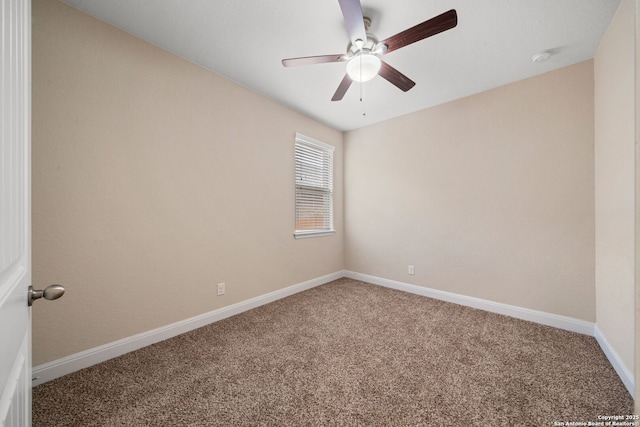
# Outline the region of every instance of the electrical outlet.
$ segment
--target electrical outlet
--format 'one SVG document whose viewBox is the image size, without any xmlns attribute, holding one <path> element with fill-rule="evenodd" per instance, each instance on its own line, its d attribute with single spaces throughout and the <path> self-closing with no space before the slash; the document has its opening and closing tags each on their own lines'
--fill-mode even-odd
<svg viewBox="0 0 640 427">
<path fill-rule="evenodd" d="M 218 283 L 217 288 L 217 294 L 218 296 L 226 294 L 225 293 L 225 284 L 224 282 L 222 283 Z"/>
<path fill-rule="evenodd" d="M 408 265 L 408 274 L 413 275 L 415 274 L 415 269 L 414 265 Z"/>
</svg>

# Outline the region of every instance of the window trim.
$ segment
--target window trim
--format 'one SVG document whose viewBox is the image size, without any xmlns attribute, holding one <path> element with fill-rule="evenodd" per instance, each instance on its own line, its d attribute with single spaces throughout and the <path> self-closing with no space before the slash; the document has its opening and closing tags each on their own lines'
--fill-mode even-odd
<svg viewBox="0 0 640 427">
<path fill-rule="evenodd" d="M 295 171 L 296 160 L 295 162 L 295 147 L 298 145 L 306 145 L 321 150 L 330 154 L 331 158 L 331 169 L 330 186 L 329 190 L 331 198 L 330 205 L 330 229 L 304 230 L 294 230 L 293 236 L 297 239 L 326 236 L 330 236 L 335 234 L 334 219 L 334 210 L 333 167 L 335 147 L 331 145 L 304 135 L 300 133 L 296 133 L 295 137 L 294 154 L 294 178 L 298 177 Z M 295 194 L 297 184 L 296 179 L 294 179 L 294 218 L 295 218 L 297 207 L 297 198 Z"/>
</svg>

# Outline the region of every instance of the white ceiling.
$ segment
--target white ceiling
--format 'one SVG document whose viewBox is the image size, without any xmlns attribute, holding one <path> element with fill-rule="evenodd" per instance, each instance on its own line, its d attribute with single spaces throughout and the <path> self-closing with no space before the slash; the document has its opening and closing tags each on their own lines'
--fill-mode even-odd
<svg viewBox="0 0 640 427">
<path fill-rule="evenodd" d="M 350 130 L 456 99 L 592 58 L 621 0 L 361 0 L 363 13 L 373 20 L 370 31 L 382 40 L 451 9 L 456 9 L 459 18 L 457 27 L 387 54 L 383 59 L 415 82 L 417 86 L 405 93 L 378 76 L 364 86 L 364 105 L 359 100 L 360 86 L 354 82 L 342 101 L 332 103 L 331 98 L 344 75 L 346 63 L 331 63 L 288 68 L 282 67 L 281 58 L 345 53 L 349 41 L 338 0 L 262 0 L 64 0 L 70 5 L 318 120 L 340 130 Z M 531 56 L 543 50 L 551 50 L 555 53 L 546 63 L 532 63 Z"/>
</svg>

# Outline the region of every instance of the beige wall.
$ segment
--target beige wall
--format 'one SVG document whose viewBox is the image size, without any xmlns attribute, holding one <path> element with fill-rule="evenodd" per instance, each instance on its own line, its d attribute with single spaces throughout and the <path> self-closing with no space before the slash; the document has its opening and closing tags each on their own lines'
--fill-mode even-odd
<svg viewBox="0 0 640 427">
<path fill-rule="evenodd" d="M 634 79 L 634 25 L 633 0 L 623 0 L 596 54 L 594 62 L 595 88 L 595 196 L 596 240 L 596 325 L 631 373 L 634 369 L 634 265 L 635 260 L 634 235 L 634 187 L 635 181 L 634 168 L 635 112 Z"/>
<path fill-rule="evenodd" d="M 348 133 L 345 137 L 345 226 L 346 269 L 361 273 L 589 321 L 595 321 L 594 268 L 593 153 L 593 62 L 587 61 L 566 68 Z M 415 265 L 415 276 L 407 275 L 408 264 Z"/>
<path fill-rule="evenodd" d="M 68 293 L 58 302 L 33 306 L 33 364 L 37 365 L 343 269 L 342 134 L 260 96 L 236 84 L 53 0 L 34 0 L 33 13 L 33 279 L 38 288 L 57 282 L 65 284 Z M 336 236 L 294 240 L 294 143 L 295 131 L 335 145 Z M 227 293 L 222 297 L 215 297 L 216 283 L 226 281 Z"/>
</svg>

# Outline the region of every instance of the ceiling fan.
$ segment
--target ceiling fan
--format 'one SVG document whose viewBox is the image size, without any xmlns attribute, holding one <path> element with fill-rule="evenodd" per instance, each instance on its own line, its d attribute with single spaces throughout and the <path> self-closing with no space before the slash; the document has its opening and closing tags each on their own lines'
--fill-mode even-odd
<svg viewBox="0 0 640 427">
<path fill-rule="evenodd" d="M 377 75 L 379 75 L 406 93 L 416 84 L 406 76 L 379 58 L 383 55 L 444 31 L 454 28 L 457 24 L 457 13 L 453 9 L 381 41 L 367 31 L 371 22 L 369 18 L 363 17 L 360 0 L 338 0 L 351 41 L 345 54 L 326 55 L 283 59 L 282 64 L 286 67 L 324 63 L 341 62 L 347 61 L 346 74 L 333 96 L 331 101 L 338 101 L 342 99 L 353 81 L 363 82 L 370 80 Z"/>
</svg>

